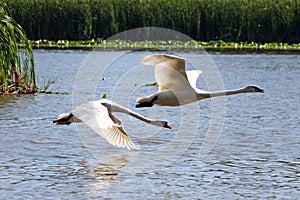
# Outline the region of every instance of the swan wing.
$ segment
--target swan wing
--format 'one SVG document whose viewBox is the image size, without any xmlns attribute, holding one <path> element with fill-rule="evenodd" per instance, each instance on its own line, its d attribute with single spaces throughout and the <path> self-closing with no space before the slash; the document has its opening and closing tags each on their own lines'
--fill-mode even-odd
<svg viewBox="0 0 300 200">
<path fill-rule="evenodd" d="M 109 112 L 108 108 L 101 103 L 101 101 L 92 101 L 85 104 L 79 106 L 75 108 L 71 113 L 78 118 L 84 123 L 88 126 L 96 133 L 100 135 L 104 138 L 111 144 L 115 146 L 120 147 L 131 149 L 138 149 L 127 134 L 122 126 L 121 121 Z"/>
<path fill-rule="evenodd" d="M 140 63 L 147 65 L 155 65 L 155 78 L 159 86 L 159 93 L 160 91 L 171 90 L 174 94 L 177 91 L 185 90 L 186 89 L 191 88 L 191 87 L 188 80 L 185 67 L 186 63 L 185 59 L 182 58 L 177 56 L 172 55 L 160 54 L 149 54 L 151 55 L 146 55 L 141 58 Z"/>
<path fill-rule="evenodd" d="M 201 70 L 189 70 L 187 71 L 186 72 L 187 76 L 190 84 L 192 88 L 193 87 L 195 89 L 197 89 L 196 85 L 198 77 L 199 77 L 202 72 Z"/>
</svg>

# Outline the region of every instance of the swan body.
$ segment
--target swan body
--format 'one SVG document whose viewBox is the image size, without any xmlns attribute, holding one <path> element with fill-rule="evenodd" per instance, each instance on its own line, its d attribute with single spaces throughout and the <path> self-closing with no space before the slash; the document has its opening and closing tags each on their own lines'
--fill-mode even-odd
<svg viewBox="0 0 300 200">
<path fill-rule="evenodd" d="M 122 125 L 120 120 L 113 115 L 113 112 L 119 112 L 131 115 L 132 116 L 147 123 L 157 126 L 171 129 L 170 125 L 166 121 L 160 120 L 153 120 L 145 117 L 122 106 L 112 101 L 105 99 L 100 100 L 88 102 L 77 107 L 70 113 L 64 113 L 58 116 L 58 118 L 52 122 L 57 125 L 62 124 L 68 125 L 69 124 L 82 122 L 89 126 L 93 130 L 107 140 L 112 145 L 129 149 L 137 149 L 136 145 L 132 141 L 125 131 Z"/>
<path fill-rule="evenodd" d="M 196 88 L 196 84 L 198 76 L 202 73 L 200 70 L 194 70 L 186 71 L 185 67 L 186 63 L 185 59 L 177 56 L 172 55 L 160 54 L 149 54 L 151 55 L 146 55 L 141 58 L 140 63 L 147 65 L 155 65 L 155 78 L 159 86 L 159 88 L 157 92 L 151 95 L 145 97 L 141 97 L 137 99 L 136 107 L 151 107 L 155 104 L 161 106 L 178 106 L 194 102 L 200 100 L 213 97 L 245 93 L 264 92 L 264 90 L 254 85 L 249 85 L 243 88 L 238 88 L 240 89 L 211 92 L 206 91 Z"/>
</svg>

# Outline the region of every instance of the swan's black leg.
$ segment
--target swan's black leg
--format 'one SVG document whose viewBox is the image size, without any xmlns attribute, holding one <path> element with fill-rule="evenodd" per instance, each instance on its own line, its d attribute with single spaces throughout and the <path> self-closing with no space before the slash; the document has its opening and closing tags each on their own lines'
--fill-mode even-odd
<svg viewBox="0 0 300 200">
<path fill-rule="evenodd" d="M 158 96 L 154 96 L 150 102 L 147 102 L 137 103 L 135 107 L 137 108 L 144 107 L 151 107 L 155 104 L 154 103 L 158 98 Z"/>
<path fill-rule="evenodd" d="M 150 102 L 141 102 L 143 103 L 138 103 L 134 106 L 137 108 L 144 107 L 152 107 L 154 104 Z"/>
<path fill-rule="evenodd" d="M 67 121 L 72 117 L 73 117 L 73 115 L 71 112 L 70 115 L 64 118 L 61 118 L 53 121 L 53 123 L 58 124 L 67 124 L 68 125 L 72 123 Z"/>
</svg>

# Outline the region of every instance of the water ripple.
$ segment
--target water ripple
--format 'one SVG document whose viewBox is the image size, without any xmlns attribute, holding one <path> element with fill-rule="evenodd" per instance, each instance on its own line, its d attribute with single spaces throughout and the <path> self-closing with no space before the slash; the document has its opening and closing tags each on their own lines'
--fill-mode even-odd
<svg viewBox="0 0 300 200">
<path fill-rule="evenodd" d="M 226 88 L 233 88 L 252 83 L 262 86 L 266 90 L 264 95 L 240 95 L 227 98 L 226 122 L 219 140 L 210 154 L 200 158 L 199 151 L 208 127 L 211 109 L 209 100 L 199 101 L 200 115 L 199 121 L 192 119 L 191 124 L 198 124 L 198 131 L 193 141 L 180 158 L 166 167 L 138 173 L 125 169 L 131 160 L 142 153 L 154 152 L 172 141 L 179 128 L 180 118 L 177 109 L 168 109 L 167 116 L 173 127 L 172 132 L 158 131 L 152 134 L 147 131 L 134 133 L 137 129 L 128 125 L 127 130 L 142 148 L 140 152 L 119 151 L 115 154 L 108 154 L 116 148 L 107 145 L 103 139 L 97 140 L 96 150 L 108 153 L 102 161 L 94 159 L 88 150 L 82 143 L 75 126 L 53 126 L 52 121 L 60 113 L 69 111 L 72 106 L 72 95 L 36 95 L 0 97 L 0 199 L 150 199 L 297 199 L 300 195 L 300 172 L 299 103 L 300 99 L 299 90 L 300 62 L 299 55 L 233 54 L 216 54 L 211 56 L 219 67 Z M 48 75 L 56 80 L 52 88 L 59 88 L 64 92 L 71 92 L 77 71 L 89 52 L 79 51 L 57 51 L 35 50 L 37 75 Z M 120 64 L 129 66 L 136 55 L 130 54 L 130 59 Z M 151 115 L 147 110 L 139 110 L 142 114 Z M 107 84 L 113 84 L 108 79 Z M 188 129 L 179 134 L 185 134 Z M 133 101 L 138 94 L 134 94 Z M 68 73 L 56 73 L 64 71 Z M 142 130 L 148 130 L 147 126 Z"/>
</svg>

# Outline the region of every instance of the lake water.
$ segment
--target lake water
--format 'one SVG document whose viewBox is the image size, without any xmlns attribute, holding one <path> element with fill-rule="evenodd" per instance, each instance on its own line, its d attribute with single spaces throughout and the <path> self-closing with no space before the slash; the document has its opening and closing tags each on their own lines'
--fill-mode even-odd
<svg viewBox="0 0 300 200">
<path fill-rule="evenodd" d="M 117 52 L 101 51 L 97 52 L 64 50 L 34 50 L 39 87 L 44 87 L 48 80 L 55 80 L 49 89 L 70 94 L 31 95 L 0 97 L 0 199 L 298 199 L 300 195 L 300 66 L 300 55 L 295 53 L 222 53 L 214 52 L 209 55 L 207 63 L 215 63 L 223 83 L 222 87 L 229 89 L 242 87 L 248 84 L 254 84 L 263 88 L 266 93 L 252 94 L 244 94 L 226 97 L 226 104 L 219 108 L 211 100 L 207 100 L 181 107 L 158 107 L 138 109 L 134 107 L 136 98 L 157 91 L 156 87 L 143 87 L 143 84 L 154 82 L 153 67 L 138 64 L 139 57 L 147 52 Z M 52 121 L 60 113 L 69 112 L 74 104 L 101 97 L 107 93 L 109 98 L 139 113 L 154 118 L 166 118 L 174 128 L 170 130 L 163 130 L 119 114 L 128 133 L 141 149 L 129 151 L 113 147 L 85 126 L 53 126 Z M 225 120 L 224 123 L 219 123 L 222 127 L 211 145 L 212 149 L 204 155 L 200 153 L 206 134 L 215 128 L 212 122 L 212 106 L 221 111 L 225 107 L 226 111 L 215 118 Z M 209 80 L 205 80 L 205 63 L 199 60 L 198 64 L 203 67 L 203 75 L 198 82 L 198 86 L 205 89 L 211 88 Z M 182 52 L 182 56 L 203 56 L 199 52 Z M 110 65 L 104 65 L 111 60 Z"/>
</svg>

